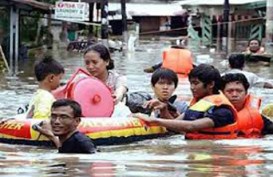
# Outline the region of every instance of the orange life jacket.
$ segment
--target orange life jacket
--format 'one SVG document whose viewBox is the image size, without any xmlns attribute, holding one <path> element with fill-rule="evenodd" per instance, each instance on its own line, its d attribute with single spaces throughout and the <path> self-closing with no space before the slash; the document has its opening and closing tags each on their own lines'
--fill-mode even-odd
<svg viewBox="0 0 273 177">
<path fill-rule="evenodd" d="M 186 133 L 185 137 L 188 139 L 233 139 L 237 138 L 238 131 L 237 122 L 237 113 L 234 107 L 233 106 L 225 96 L 221 93 L 222 94 L 212 95 L 208 96 L 200 100 L 194 104 L 194 101 L 191 102 L 192 106 L 191 105 L 189 109 L 196 110 L 196 111 L 205 112 L 209 109 L 214 106 L 218 107 L 224 105 L 228 106 L 232 110 L 235 120 L 235 122 L 231 124 L 222 127 L 216 128 L 209 128 L 201 130 L 197 132 Z M 207 104 L 205 109 L 196 109 L 196 105 L 198 105 L 198 103 L 202 105 Z"/>
<path fill-rule="evenodd" d="M 189 73 L 193 68 L 193 64 L 192 53 L 188 50 L 187 49 L 183 49 L 169 48 L 163 52 L 163 60 L 162 67 L 170 69 L 177 73 L 180 76 L 187 76 Z"/>
<path fill-rule="evenodd" d="M 261 99 L 250 95 L 248 95 L 245 102 L 244 107 L 243 109 L 238 112 L 238 120 L 237 120 L 239 132 L 239 136 L 241 136 L 247 138 L 257 138 L 262 136 L 261 133 L 262 130 L 264 126 L 264 123 L 261 114 L 260 115 L 259 110 L 261 103 Z"/>
<path fill-rule="evenodd" d="M 256 53 L 250 51 L 249 47 L 247 48 L 245 53 L 252 54 L 250 53 L 257 54 L 264 54 L 265 52 L 265 48 L 264 47 L 260 47 L 258 51 L 254 52 Z"/>
</svg>

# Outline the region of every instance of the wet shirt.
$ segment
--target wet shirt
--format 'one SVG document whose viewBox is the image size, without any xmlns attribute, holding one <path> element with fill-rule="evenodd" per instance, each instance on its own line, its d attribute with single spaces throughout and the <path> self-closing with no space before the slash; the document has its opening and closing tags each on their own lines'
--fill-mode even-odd
<svg viewBox="0 0 273 177">
<path fill-rule="evenodd" d="M 118 88 L 122 86 L 125 86 L 123 87 L 128 88 L 127 85 L 127 80 L 125 76 L 120 75 L 114 71 L 110 70 L 109 71 L 108 70 L 109 74 L 107 79 L 105 83 L 112 91 L 113 92 Z"/>
<path fill-rule="evenodd" d="M 55 99 L 54 97 L 49 91 L 41 89 L 38 89 L 34 94 L 29 104 L 29 110 L 27 114 L 28 119 L 29 118 L 40 119 L 49 118 L 49 117 L 51 113 L 51 107 Z"/>
<path fill-rule="evenodd" d="M 95 153 L 96 149 L 95 150 L 95 146 L 91 139 L 89 138 L 85 135 L 77 131 L 61 145 L 63 146 L 58 149 L 59 153 L 84 153 L 88 154 Z"/>
<path fill-rule="evenodd" d="M 175 100 L 173 104 L 174 106 L 180 114 L 184 113 L 187 109 L 188 108 L 188 104 L 184 101 L 179 100 Z"/>
<path fill-rule="evenodd" d="M 108 70 L 108 76 L 105 82 L 105 86 L 106 85 L 110 88 L 112 92 L 115 92 L 117 88 L 122 87 L 120 86 L 125 86 L 123 87 L 128 88 L 127 85 L 127 78 L 125 76 L 121 75 L 116 72 L 112 70 Z M 80 73 L 82 74 L 77 74 L 75 78 L 74 77 L 73 82 L 75 82 L 81 78 L 84 78 L 89 77 L 88 75 L 84 74 Z"/>
<path fill-rule="evenodd" d="M 221 106 L 217 107 L 213 107 L 209 109 L 209 110 L 205 112 L 201 112 L 193 110 L 187 109 L 184 116 L 184 120 L 194 121 L 195 120 L 205 118 L 203 117 L 210 118 L 214 123 L 214 127 L 216 128 L 226 126 L 226 125 L 234 123 L 235 121 L 233 114 L 231 110 L 225 106 Z"/>
</svg>

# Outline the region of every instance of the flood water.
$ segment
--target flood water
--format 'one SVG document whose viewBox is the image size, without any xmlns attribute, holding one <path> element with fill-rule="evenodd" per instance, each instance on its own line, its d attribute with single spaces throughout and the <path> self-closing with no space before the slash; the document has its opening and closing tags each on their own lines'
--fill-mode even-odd
<svg viewBox="0 0 273 177">
<path fill-rule="evenodd" d="M 188 176 L 270 176 L 273 171 L 273 136 L 268 136 L 262 139 L 245 139 L 210 141 L 194 141 L 184 140 L 183 134 L 159 139 L 147 140 L 124 145 L 106 146 L 99 147 L 100 152 L 90 155 L 74 155 L 58 154 L 56 150 L 30 146 L 18 145 L 0 144 L 0 176 L 99 176 L 108 176 L 112 177 L 116 176 L 153 177 L 161 177 L 169 176 L 173 177 Z M 141 41 L 135 53 L 130 53 L 124 56 L 120 53 L 114 53 L 113 56 L 118 72 L 127 76 L 129 89 L 131 91 L 146 91 L 151 92 L 150 84 L 150 78 L 151 74 L 143 73 L 144 68 L 160 62 L 162 50 L 171 44 L 166 40 L 156 41 Z M 21 64 L 20 70 L 24 70 L 16 77 L 9 77 L 1 74 L 0 93 L 0 113 L 1 117 L 9 117 L 15 114 L 18 107 L 27 103 L 37 86 L 32 70 L 33 64 L 33 60 L 29 60 Z M 62 62 L 66 69 L 66 75 L 64 81 L 78 67 L 83 65 L 82 54 L 76 53 L 68 53 L 63 50 L 57 50 L 53 52 L 55 58 Z M 225 58 L 214 54 L 210 54 L 211 59 L 206 56 L 200 57 L 195 60 L 196 63 L 204 62 L 213 64 L 222 72 L 226 70 L 228 66 L 224 63 Z M 272 67 L 259 66 L 255 65 L 248 65 L 246 69 L 255 72 L 259 75 L 269 79 L 273 77 L 273 71 Z M 273 100 L 273 91 L 268 89 L 256 88 L 250 91 L 257 95 L 264 97 L 263 106 Z M 181 80 L 177 93 L 188 99 L 191 94 L 187 80 Z M 195 55 L 205 54 L 206 50 L 202 51 L 198 51 Z"/>
</svg>

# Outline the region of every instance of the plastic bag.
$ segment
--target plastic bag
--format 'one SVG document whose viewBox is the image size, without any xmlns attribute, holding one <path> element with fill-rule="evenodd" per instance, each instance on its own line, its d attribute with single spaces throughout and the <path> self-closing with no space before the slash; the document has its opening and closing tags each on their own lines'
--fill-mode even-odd
<svg viewBox="0 0 273 177">
<path fill-rule="evenodd" d="M 124 102 L 119 102 L 116 106 L 115 104 L 114 111 L 111 117 L 114 118 L 121 118 L 128 117 L 132 114 L 131 113 L 130 109 L 126 106 Z"/>
</svg>

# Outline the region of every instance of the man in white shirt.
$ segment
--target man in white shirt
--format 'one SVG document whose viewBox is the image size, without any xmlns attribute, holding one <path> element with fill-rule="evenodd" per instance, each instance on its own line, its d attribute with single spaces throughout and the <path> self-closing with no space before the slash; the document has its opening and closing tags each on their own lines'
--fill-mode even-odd
<svg viewBox="0 0 273 177">
<path fill-rule="evenodd" d="M 229 64 L 230 70 L 229 70 L 222 74 L 223 75 L 230 73 L 240 73 L 244 74 L 248 81 L 250 85 L 250 89 L 252 87 L 256 87 L 273 88 L 273 84 L 268 82 L 263 78 L 262 78 L 251 72 L 245 71 L 243 70 L 245 63 L 245 59 L 243 54 L 231 54 L 229 57 Z"/>
</svg>

